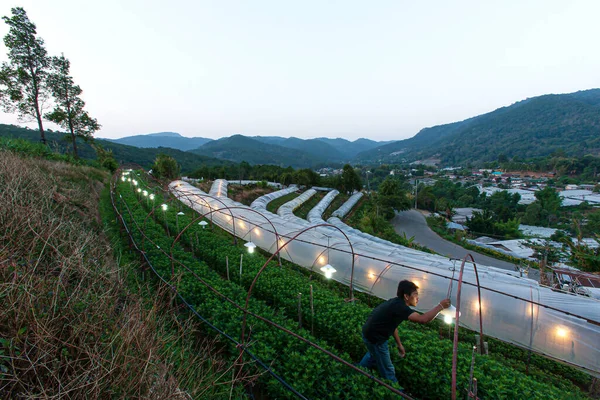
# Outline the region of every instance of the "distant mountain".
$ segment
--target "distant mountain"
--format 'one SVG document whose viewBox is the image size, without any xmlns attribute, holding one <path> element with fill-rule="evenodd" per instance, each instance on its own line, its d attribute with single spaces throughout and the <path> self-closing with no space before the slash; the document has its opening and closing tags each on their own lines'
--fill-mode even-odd
<svg viewBox="0 0 600 400">
<path fill-rule="evenodd" d="M 141 148 L 149 148 L 168 147 L 184 151 L 195 149 L 212 140 L 212 139 L 197 137 L 192 138 L 184 137 L 177 133 L 173 132 L 158 132 L 160 133 L 155 133 L 140 135 L 130 136 L 117 139 L 105 139 L 116 143 L 134 146 Z"/>
<path fill-rule="evenodd" d="M 252 136 L 251 138 L 255 140 L 257 140 L 261 142 L 271 144 L 280 145 L 287 140 L 287 138 L 276 136 Z"/>
<path fill-rule="evenodd" d="M 352 157 L 348 157 L 340 151 L 334 146 L 318 139 L 301 139 L 293 137 L 290 137 L 280 144 L 281 146 L 302 151 L 324 161 L 330 160 L 331 161 L 341 161 L 345 159 L 349 159 Z"/>
<path fill-rule="evenodd" d="M 289 138 L 274 136 L 262 137 L 264 136 L 254 136 L 253 139 L 266 143 L 305 151 L 312 155 L 322 159 L 323 162 L 330 161 L 349 161 L 360 152 L 368 150 L 391 142 L 389 141 L 383 141 L 379 142 L 367 139 L 358 139 L 352 142 L 341 138 L 332 139 L 322 137 L 314 139 L 301 139 L 293 137 Z"/>
<path fill-rule="evenodd" d="M 341 152 L 347 160 L 354 158 L 358 153 L 372 149 L 386 144 L 391 143 L 391 141 L 381 141 L 379 142 L 368 139 L 361 138 L 356 140 L 352 142 L 345 139 L 339 138 L 333 139 L 320 137 L 320 138 L 315 139 L 331 145 Z"/>
<path fill-rule="evenodd" d="M 412 138 L 395 142 L 360 153 L 356 156 L 355 161 L 364 162 L 389 162 L 412 161 L 429 158 L 439 158 L 442 163 L 456 165 L 468 163 L 478 163 L 497 160 L 499 155 L 524 158 L 545 156 L 561 149 L 567 156 L 600 155 L 600 89 L 592 89 L 569 94 L 547 95 L 527 99 L 482 115 L 459 122 L 423 129 Z"/>
<path fill-rule="evenodd" d="M 159 153 L 163 153 L 171 156 L 177 160 L 181 167 L 183 175 L 189 173 L 199 168 L 204 165 L 211 166 L 227 165 L 232 163 L 227 161 L 194 154 L 170 148 L 140 148 L 121 144 L 101 139 L 94 140 L 103 147 L 112 151 L 115 158 L 119 163 L 132 163 L 139 164 L 146 168 L 150 168 Z M 40 131 L 11 125 L 0 124 L 0 136 L 4 137 L 25 139 L 34 142 L 39 142 L 40 138 Z M 63 140 L 65 133 L 58 132 L 46 131 L 46 137 L 51 148 L 64 153 L 71 151 L 71 143 Z M 93 148 L 82 140 L 78 140 L 77 144 L 79 156 L 83 159 L 88 159 L 92 160 L 96 159 L 96 154 Z"/>
<path fill-rule="evenodd" d="M 296 167 L 307 167 L 317 164 L 323 160 L 302 150 L 271 144 L 241 135 L 233 135 L 233 136 L 215 140 L 205 144 L 197 149 L 191 151 L 191 153 L 238 162 L 245 161 L 251 164 L 271 164 L 285 167 L 289 166 Z"/>
</svg>

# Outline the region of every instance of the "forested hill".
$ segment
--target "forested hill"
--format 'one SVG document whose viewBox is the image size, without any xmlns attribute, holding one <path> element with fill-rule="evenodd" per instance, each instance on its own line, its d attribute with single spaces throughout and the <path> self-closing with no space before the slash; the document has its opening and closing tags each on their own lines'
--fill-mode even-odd
<svg viewBox="0 0 600 400">
<path fill-rule="evenodd" d="M 233 135 L 233 136 L 220 139 L 209 142 L 197 149 L 191 151 L 191 153 L 238 162 L 242 161 L 246 161 L 251 164 L 269 164 L 282 166 L 303 167 L 314 165 L 323 161 L 319 157 L 302 150 L 294 149 L 274 144 L 267 143 L 248 137 L 241 135 Z"/>
<path fill-rule="evenodd" d="M 422 129 L 415 137 L 375 148 L 357 155 L 356 161 L 391 162 L 404 160 L 413 161 L 429 158 L 439 158 L 443 164 L 457 165 L 470 162 L 477 163 L 496 160 L 500 156 L 526 158 L 548 155 L 560 149 L 567 155 L 573 156 L 596 155 L 600 154 L 600 89 L 592 89 L 569 94 L 546 95 L 528 99 L 464 121 Z"/>
<path fill-rule="evenodd" d="M 163 153 L 171 156 L 177 160 L 181 167 L 182 173 L 189 173 L 203 166 L 213 166 L 228 165 L 232 163 L 226 161 L 194 154 L 170 148 L 140 148 L 116 143 L 100 139 L 95 139 L 101 146 L 112 151 L 115 158 L 119 163 L 135 163 L 149 169 L 152 165 L 158 154 Z M 39 143 L 40 135 L 38 130 L 24 128 L 12 125 L 0 124 L 0 137 L 9 137 L 23 139 Z M 62 153 L 71 152 L 71 142 L 64 140 L 65 133 L 46 131 L 46 137 L 51 148 Z M 93 148 L 82 140 L 78 139 L 77 143 L 79 156 L 84 159 L 96 159 L 96 154 Z"/>
<path fill-rule="evenodd" d="M 212 140 L 207 138 L 197 137 L 188 138 L 174 132 L 162 132 L 158 133 L 139 135 L 125 137 L 117 139 L 105 139 L 116 143 L 143 148 L 149 148 L 168 147 L 184 151 L 195 149 Z"/>
</svg>

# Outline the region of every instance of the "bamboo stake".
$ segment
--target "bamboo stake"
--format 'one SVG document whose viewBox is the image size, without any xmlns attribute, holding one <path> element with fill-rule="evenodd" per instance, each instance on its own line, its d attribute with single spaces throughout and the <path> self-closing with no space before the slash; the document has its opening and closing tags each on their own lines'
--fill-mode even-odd
<svg viewBox="0 0 600 400">
<path fill-rule="evenodd" d="M 299 323 L 298 328 L 300 329 L 302 326 L 302 319 L 301 302 L 301 298 L 302 294 L 300 293 L 298 293 L 298 319 Z"/>
<path fill-rule="evenodd" d="M 475 359 L 475 355 L 477 348 L 477 346 L 473 346 L 472 357 L 470 369 L 469 382 L 469 396 L 472 392 L 473 386 L 473 376 Z"/>
<path fill-rule="evenodd" d="M 240 256 L 240 268 L 239 272 L 240 276 L 240 284 L 242 279 L 242 274 L 243 258 L 243 252 Z"/>
<path fill-rule="evenodd" d="M 313 285 L 310 285 L 310 299 L 311 317 L 311 334 L 314 335 L 314 313 L 313 294 Z"/>
</svg>

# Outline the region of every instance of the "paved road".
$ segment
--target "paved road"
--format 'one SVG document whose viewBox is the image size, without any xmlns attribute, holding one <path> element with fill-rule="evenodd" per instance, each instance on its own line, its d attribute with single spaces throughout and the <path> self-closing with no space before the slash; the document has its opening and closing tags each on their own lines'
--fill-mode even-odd
<svg viewBox="0 0 600 400">
<path fill-rule="evenodd" d="M 414 242 L 433 250 L 435 252 L 445 256 L 462 259 L 468 252 L 472 255 L 476 263 L 495 267 L 513 271 L 515 270 L 515 264 L 493 258 L 489 256 L 474 252 L 444 239 L 439 236 L 428 227 L 424 216 L 419 212 L 415 210 L 409 210 L 398 213 L 391 221 L 396 232 L 401 235 L 406 234 L 407 239 L 414 236 Z M 529 270 L 529 277 L 533 279 L 539 279 L 539 270 Z"/>
</svg>

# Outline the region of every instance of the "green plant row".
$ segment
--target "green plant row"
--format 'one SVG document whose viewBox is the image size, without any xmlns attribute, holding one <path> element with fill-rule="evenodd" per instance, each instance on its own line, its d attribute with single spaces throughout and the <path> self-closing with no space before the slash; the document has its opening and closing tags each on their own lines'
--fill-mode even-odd
<svg viewBox="0 0 600 400">
<path fill-rule="evenodd" d="M 308 283 L 305 276 L 298 274 L 291 274 L 288 268 L 269 267 L 265 271 L 255 289 L 254 295 L 290 315 L 297 314 L 297 296 L 299 292 L 304 293 L 303 302 L 304 318 L 307 324 L 314 325 L 316 335 L 334 345 L 341 350 L 348 351 L 356 361 L 362 356 L 364 349 L 360 335 L 360 327 L 371 309 L 363 304 L 352 304 L 344 303 L 342 298 L 317 281 L 312 281 L 315 296 L 314 303 L 316 312 L 314 321 L 308 311 Z M 410 356 L 401 361 L 395 360 L 401 383 L 417 393 L 421 393 L 428 398 L 446 398 L 449 394 L 449 375 L 452 350 L 450 341 L 440 341 L 437 336 L 428 330 L 415 329 L 420 325 L 401 325 L 401 335 L 407 337 L 404 341 L 411 349 Z M 497 362 L 481 356 L 477 361 L 476 376 L 485 370 L 485 364 L 497 364 L 488 367 L 495 370 L 502 369 L 507 370 L 499 377 L 479 378 L 480 390 L 492 397 L 498 397 L 493 394 L 496 388 L 512 388 L 520 393 L 527 388 L 536 388 L 531 398 L 549 395 L 548 391 L 535 387 L 544 385 L 519 373 L 506 368 Z M 230 241 L 206 231 L 193 227 L 189 235 L 184 235 L 184 240 L 188 241 L 189 246 L 197 234 L 201 245 L 194 246 L 199 256 L 225 276 L 225 256 L 232 260 L 239 260 L 240 249 L 231 246 Z M 241 285 L 247 287 L 266 259 L 262 257 L 245 258 Z M 460 349 L 461 354 L 459 366 L 462 387 L 466 387 L 466 379 L 470 362 L 470 345 L 463 344 Z M 578 391 L 572 384 L 558 381 L 562 385 L 561 389 L 551 388 L 549 392 Z M 437 350 L 439 362 L 436 369 L 432 370 L 431 357 Z M 183 222 L 185 217 L 180 217 L 179 221 L 182 227 L 190 220 Z M 498 380 L 509 380 L 506 385 L 498 385 Z M 431 384 L 423 385 L 424 375 Z M 517 386 L 513 385 L 513 381 L 521 382 Z M 480 372 L 480 363 L 484 364 Z M 423 358 L 410 359 L 415 356 Z"/>
<path fill-rule="evenodd" d="M 332 213 L 339 209 L 349 198 L 350 196 L 347 194 L 343 193 L 339 193 L 325 210 L 322 215 L 322 219 L 326 221 L 330 218 Z"/>
<path fill-rule="evenodd" d="M 302 219 L 306 219 L 309 212 L 313 208 L 322 200 L 326 193 L 318 191 L 313 196 L 293 211 L 294 215 Z"/>
<path fill-rule="evenodd" d="M 372 395 L 378 398 L 391 398 L 391 392 L 375 383 L 368 378 L 342 366 L 320 351 L 262 321 L 249 317 L 251 340 L 250 350 L 305 396 L 316 399 L 367 398 Z M 209 317 L 210 322 L 233 337 L 240 337 L 243 312 L 228 302 L 217 296 L 185 269 L 176 264 L 175 268 L 178 292 L 202 315 Z M 173 256 L 218 291 L 239 304 L 244 304 L 246 292 L 235 283 L 223 279 L 203 262 L 198 260 L 179 243 L 174 246 Z M 163 250 L 168 252 L 174 240 L 166 235 L 163 227 L 149 217 L 145 224 L 144 233 L 156 243 L 152 246 L 146 238 L 144 249 L 148 258 L 161 276 L 168 280 L 171 275 L 171 261 L 164 255 Z M 307 330 L 298 328 L 296 323 L 258 299 L 251 299 L 249 309 L 253 312 L 265 317 L 323 347 L 332 352 L 337 352 L 326 343 L 311 336 Z M 139 204 L 127 185 L 123 185 L 122 197 L 132 209 L 133 216 L 123 214 L 138 246 L 143 242 L 142 234 L 135 227 L 134 220 L 141 225 L 148 214 Z M 262 375 L 267 389 L 272 398 L 293 398 L 292 394 L 268 375 Z M 174 211 L 166 213 L 168 223 L 175 227 Z M 348 354 L 340 354 L 343 359 L 350 360 Z M 161 212 L 155 216 L 159 219 L 163 217 Z"/>
<path fill-rule="evenodd" d="M 299 196 L 299 193 L 295 192 L 293 192 L 281 197 L 274 200 L 268 203 L 267 208 L 268 211 L 276 214 L 279 207 L 284 204 L 290 201 Z"/>
</svg>

